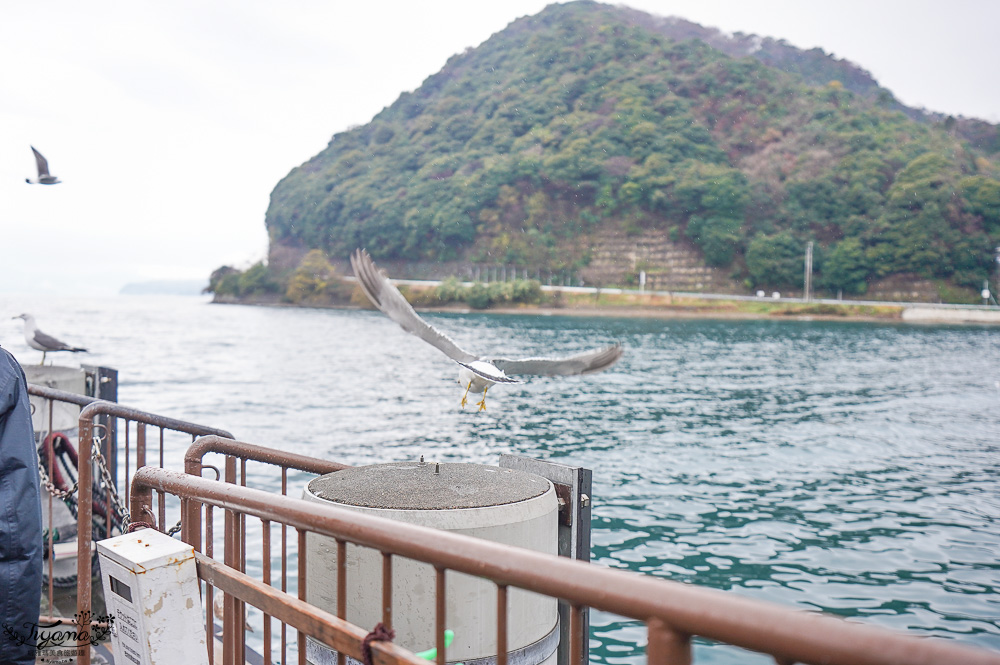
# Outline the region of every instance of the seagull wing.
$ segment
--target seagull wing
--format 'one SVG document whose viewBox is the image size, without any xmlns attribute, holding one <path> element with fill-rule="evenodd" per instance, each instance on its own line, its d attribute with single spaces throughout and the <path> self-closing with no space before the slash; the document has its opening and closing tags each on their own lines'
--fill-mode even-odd
<svg viewBox="0 0 1000 665">
<path fill-rule="evenodd" d="M 50 175 L 46 158 L 32 146 L 31 148 L 34 154 L 39 178 Z"/>
<path fill-rule="evenodd" d="M 59 340 L 43 332 L 36 330 L 33 335 L 33 340 L 39 345 L 50 351 L 61 350 L 75 350 L 74 348 Z"/>
<path fill-rule="evenodd" d="M 406 331 L 433 345 L 452 359 L 461 363 L 470 363 L 479 357 L 462 349 L 446 335 L 429 324 L 420 317 L 399 291 L 376 266 L 366 250 L 358 249 L 351 256 L 351 263 L 358 282 L 365 294 L 378 309 L 398 324 Z"/>
<path fill-rule="evenodd" d="M 562 358 L 491 359 L 491 362 L 505 373 L 550 376 L 573 375 L 593 373 L 605 370 L 619 360 L 623 354 L 623 348 L 617 344 L 612 346 Z"/>
</svg>

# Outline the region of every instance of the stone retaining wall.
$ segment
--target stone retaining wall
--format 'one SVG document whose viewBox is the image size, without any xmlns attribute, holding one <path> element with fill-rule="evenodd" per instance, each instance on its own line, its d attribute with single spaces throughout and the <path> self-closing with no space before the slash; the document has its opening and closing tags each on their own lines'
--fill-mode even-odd
<svg viewBox="0 0 1000 665">
<path fill-rule="evenodd" d="M 638 235 L 608 234 L 601 236 L 595 244 L 590 265 L 581 270 L 581 276 L 587 284 L 621 285 L 625 284 L 638 285 L 637 281 L 640 270 L 646 274 L 645 288 L 649 290 L 709 292 L 720 293 L 741 293 L 746 292 L 742 285 L 729 278 L 728 271 L 705 265 L 700 251 L 685 241 L 671 241 L 665 232 L 648 231 Z"/>
</svg>

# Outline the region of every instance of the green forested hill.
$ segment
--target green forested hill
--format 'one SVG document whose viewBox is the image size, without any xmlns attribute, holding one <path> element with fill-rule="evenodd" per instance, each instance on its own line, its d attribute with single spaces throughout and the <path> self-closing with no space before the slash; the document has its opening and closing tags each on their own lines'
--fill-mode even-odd
<svg viewBox="0 0 1000 665">
<path fill-rule="evenodd" d="M 457 55 L 413 93 L 405 93 L 366 125 L 335 135 L 325 150 L 294 170 L 274 188 L 266 220 L 272 247 L 319 249 L 338 259 L 363 246 L 376 258 L 415 261 L 464 260 L 538 268 L 582 267 L 591 259 L 591 244 L 603 234 L 659 233 L 700 250 L 707 265 L 720 267 L 749 289 L 800 284 L 803 248 L 811 240 L 816 246 L 816 284 L 833 291 L 862 293 L 870 281 L 894 274 L 913 274 L 968 288 L 980 286 L 992 267 L 993 248 L 1000 243 L 1000 172 L 995 163 L 996 135 L 974 148 L 954 131 L 955 122 L 921 123 L 906 117 L 890 94 L 859 94 L 835 78 L 819 85 L 753 57 L 733 57 L 699 40 L 675 40 L 638 12 L 585 1 L 549 7 L 536 16 L 519 19 L 480 46 Z"/>
</svg>

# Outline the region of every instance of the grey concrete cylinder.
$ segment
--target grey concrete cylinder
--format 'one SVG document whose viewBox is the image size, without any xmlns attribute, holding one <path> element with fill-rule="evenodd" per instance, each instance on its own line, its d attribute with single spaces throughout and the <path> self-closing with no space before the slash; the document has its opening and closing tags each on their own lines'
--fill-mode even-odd
<svg viewBox="0 0 1000 665">
<path fill-rule="evenodd" d="M 316 478 L 307 485 L 303 499 L 333 503 L 344 508 L 412 524 L 425 526 L 552 554 L 557 554 L 557 499 L 550 481 L 526 472 L 484 465 L 457 463 L 442 464 L 410 462 L 356 467 Z M 454 643 L 446 650 L 446 661 L 477 665 L 488 665 L 496 659 L 496 584 L 479 578 L 448 570 L 446 577 L 446 628 L 455 632 Z M 435 571 L 433 565 L 393 556 L 392 621 L 396 644 L 415 652 L 435 647 Z M 508 663 L 522 665 L 554 664 L 558 642 L 557 600 L 511 587 L 508 591 Z M 382 620 L 381 602 L 382 558 L 378 551 L 348 544 L 346 552 L 346 619 L 369 630 Z M 334 614 L 337 610 L 336 540 L 307 534 L 307 601 Z M 335 652 L 310 639 L 306 658 L 316 665 L 334 662 Z"/>
</svg>

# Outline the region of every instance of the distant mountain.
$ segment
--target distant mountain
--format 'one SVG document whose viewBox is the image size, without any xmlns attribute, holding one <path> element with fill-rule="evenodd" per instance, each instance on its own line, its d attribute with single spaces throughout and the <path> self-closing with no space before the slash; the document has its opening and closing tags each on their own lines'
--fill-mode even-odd
<svg viewBox="0 0 1000 665">
<path fill-rule="evenodd" d="M 905 109 L 863 69 L 815 49 L 805 52 L 781 41 L 740 34 L 731 36 L 678 19 L 654 17 L 635 10 L 584 1 L 550 6 L 535 16 L 519 19 L 478 47 L 453 57 L 413 93 L 405 93 L 367 124 L 335 135 L 325 150 L 292 171 L 274 188 L 265 220 L 272 244 L 267 267 L 250 281 L 278 291 L 308 251 L 315 248 L 341 264 L 354 247 L 367 247 L 373 256 L 405 270 L 407 265 L 507 264 L 529 274 L 573 270 L 600 284 L 628 284 L 641 272 L 659 286 L 744 290 L 801 285 L 805 245 L 814 245 L 815 286 L 830 292 L 862 293 L 888 277 L 938 284 L 940 293 L 973 292 L 991 272 L 994 246 L 1000 245 L 1000 136 L 995 125 Z"/>
<path fill-rule="evenodd" d="M 123 286 L 119 292 L 120 295 L 201 295 L 207 285 L 207 280 L 157 280 L 141 282 L 129 283 Z"/>
</svg>

